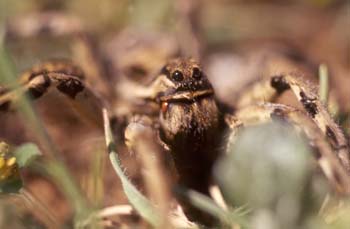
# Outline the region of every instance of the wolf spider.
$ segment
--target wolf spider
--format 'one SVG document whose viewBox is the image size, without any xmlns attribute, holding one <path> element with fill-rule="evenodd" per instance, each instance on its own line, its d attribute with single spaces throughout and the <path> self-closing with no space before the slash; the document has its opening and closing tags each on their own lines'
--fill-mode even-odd
<svg viewBox="0 0 350 229">
<path fill-rule="evenodd" d="M 215 160 L 221 154 L 220 149 L 226 134 L 230 130 L 228 142 L 232 142 L 238 130 L 245 126 L 270 121 L 276 118 L 285 120 L 303 132 L 307 136 L 319 166 L 334 188 L 341 193 L 350 193 L 350 171 L 349 148 L 347 141 L 342 131 L 336 124 L 322 103 L 311 85 L 294 74 L 282 74 L 258 81 L 246 88 L 238 100 L 236 110 L 229 109 L 217 100 L 213 87 L 198 62 L 192 59 L 182 58 L 169 59 L 165 65 L 153 79 L 146 83 L 134 82 L 120 82 L 122 86 L 118 87 L 126 96 L 118 99 L 118 108 L 113 116 L 119 128 L 125 129 L 125 141 L 130 150 L 134 150 L 133 146 L 138 141 L 136 132 L 142 129 L 147 129 L 155 133 L 153 140 L 172 160 L 178 183 L 205 194 L 209 195 L 208 188 L 211 182 L 211 169 Z M 101 126 L 102 124 L 101 108 L 106 106 L 111 108 L 84 78 L 84 73 L 79 67 L 68 61 L 49 61 L 38 65 L 23 73 L 19 81 L 19 86 L 14 88 L 0 87 L 0 112 L 7 112 L 15 106 L 22 94 L 27 94 L 33 99 L 38 99 L 50 90 L 56 88 L 59 92 L 64 94 L 79 112 Z M 269 103 L 256 103 L 261 97 L 270 102 L 287 90 L 291 90 L 302 105 L 304 110 L 281 104 Z M 136 125 L 143 128 L 134 128 Z"/>
</svg>

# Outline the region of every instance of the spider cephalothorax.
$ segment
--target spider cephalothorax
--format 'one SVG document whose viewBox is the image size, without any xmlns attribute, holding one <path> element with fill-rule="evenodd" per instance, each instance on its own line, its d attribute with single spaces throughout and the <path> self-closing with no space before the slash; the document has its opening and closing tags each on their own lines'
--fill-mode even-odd
<svg viewBox="0 0 350 229">
<path fill-rule="evenodd" d="M 159 116 L 160 134 L 162 140 L 169 145 L 176 164 L 180 177 L 186 177 L 184 184 L 191 186 L 196 177 L 201 176 L 207 176 L 204 171 L 210 171 L 214 160 L 218 154 L 217 150 L 219 141 L 219 130 L 220 120 L 219 111 L 215 101 L 213 88 L 197 62 L 191 59 L 175 59 L 168 62 L 162 70 L 161 73 L 154 82 L 157 85 L 163 85 L 157 94 L 155 100 L 160 103 L 160 112 Z M 187 182 L 187 178 L 191 180 Z"/>
<path fill-rule="evenodd" d="M 206 77 L 202 72 L 198 64 L 194 60 L 176 59 L 169 62 L 162 70 L 160 75 L 158 76 L 163 85 L 169 85 L 157 94 L 156 100 L 160 103 L 161 110 L 159 119 L 165 135 L 169 140 L 174 138 L 177 134 L 196 135 L 199 139 L 206 129 L 215 128 L 217 127 L 218 119 L 218 109 L 214 100 L 214 92 L 210 83 Z"/>
</svg>

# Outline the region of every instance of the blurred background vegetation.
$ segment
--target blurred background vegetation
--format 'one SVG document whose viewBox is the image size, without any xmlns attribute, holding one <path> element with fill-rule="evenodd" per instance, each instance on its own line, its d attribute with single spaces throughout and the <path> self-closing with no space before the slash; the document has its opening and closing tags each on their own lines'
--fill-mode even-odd
<svg viewBox="0 0 350 229">
<path fill-rule="evenodd" d="M 252 79 L 278 72 L 300 70 L 310 81 L 317 81 L 318 67 L 321 63 L 327 64 L 330 74 L 330 93 L 335 102 L 334 117 L 349 134 L 350 127 L 350 3 L 346 0 L 200 0 L 195 1 L 177 0 L 98 0 L 0 0 L 0 37 L 6 47 L 16 75 L 40 61 L 55 58 L 72 58 L 72 33 L 84 30 L 91 34 L 100 48 L 112 58 L 116 55 L 119 62 L 123 53 L 110 48 L 115 40 L 124 45 L 121 35 L 126 30 L 140 31 L 155 34 L 151 39 L 168 39 L 175 39 L 181 54 L 193 56 L 201 60 L 220 98 L 228 104 L 234 105 L 234 94 Z M 231 150 L 239 153 L 237 158 L 228 157 L 219 162 L 216 173 L 228 200 L 248 211 L 238 221 L 244 225 L 249 220 L 249 227 L 258 228 L 304 228 L 347 228 L 350 223 L 350 206 L 346 199 L 330 196 L 327 185 L 320 177 L 311 177 L 308 154 L 310 150 L 302 141 L 279 126 L 265 126 L 242 133 L 241 142 Z M 65 105 L 64 101 L 55 100 L 50 94 L 47 99 L 35 103 L 35 111 L 57 149 L 62 160 L 77 183 L 92 210 L 114 205 L 128 203 L 120 183 L 104 153 L 105 149 L 103 135 L 97 128 L 87 125 L 69 109 L 62 109 Z M 74 210 L 64 194 L 62 188 L 53 177 L 64 175 L 59 165 L 50 177 L 31 170 L 23 172 L 25 187 L 40 201 L 53 211 L 54 217 L 69 228 L 73 225 Z M 17 146 L 27 142 L 34 142 L 45 149 L 36 132 L 26 127 L 27 119 L 13 114 L 0 114 L 0 139 Z M 17 209 L 7 202 L 0 202 L 1 228 L 15 227 L 20 228 L 41 228 L 40 216 L 33 217 L 17 203 Z M 55 25 L 61 29 L 54 36 L 46 31 L 36 31 L 31 22 L 33 16 L 46 13 L 65 16 L 69 22 L 57 20 L 63 23 Z M 136 184 L 143 182 L 130 154 L 124 153 L 121 160 Z M 296 152 L 295 158 L 277 158 L 280 151 L 272 150 L 281 146 L 282 139 L 288 139 L 285 143 L 286 154 Z M 271 183 L 244 183 L 252 178 L 251 167 L 257 168 L 256 173 Z M 261 150 L 260 160 L 256 160 L 256 147 L 248 148 L 253 144 L 260 146 L 270 139 L 277 139 Z M 287 195 L 287 203 L 276 204 L 280 193 Z M 288 178 L 278 177 L 271 181 L 265 177 L 282 172 Z M 234 172 L 231 165 L 242 166 L 243 175 Z M 276 128 L 282 128 L 286 138 L 273 134 Z M 144 226 L 139 218 L 133 218 L 126 222 Z M 290 208 L 290 202 L 298 204 L 292 206 L 298 213 L 280 210 Z M 310 187 L 306 190 L 294 190 L 301 183 Z M 235 186 L 229 181 L 234 177 L 241 186 Z M 263 190 L 258 197 L 256 192 L 250 193 L 246 190 Z M 17 224 L 18 220 L 25 222 L 25 226 Z M 173 49 L 172 45 L 165 44 L 165 48 Z M 244 203 L 254 201 L 248 208 Z M 281 192 L 270 188 L 281 187 Z M 287 163 L 282 169 L 277 165 Z M 287 103 L 296 104 L 287 98 Z M 289 183 L 293 178 L 297 184 Z M 259 210 L 250 210 L 256 206 Z M 143 33 L 136 33 L 141 38 Z M 235 188 L 244 187 L 243 191 Z M 264 171 L 264 167 L 272 168 Z M 77 190 L 67 190 L 73 193 Z M 299 173 L 292 173 L 293 169 Z"/>
</svg>

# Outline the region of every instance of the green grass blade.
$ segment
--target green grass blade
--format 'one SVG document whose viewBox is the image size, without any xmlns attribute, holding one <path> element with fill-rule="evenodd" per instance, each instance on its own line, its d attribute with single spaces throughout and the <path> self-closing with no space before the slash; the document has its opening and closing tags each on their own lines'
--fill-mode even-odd
<svg viewBox="0 0 350 229">
<path fill-rule="evenodd" d="M 131 183 L 126 175 L 123 170 L 120 160 L 118 156 L 116 147 L 110 127 L 107 111 L 105 109 L 103 112 L 104 117 L 105 133 L 106 143 L 109 155 L 110 160 L 115 171 L 120 179 L 125 193 L 129 201 L 132 205 L 138 212 L 141 216 L 153 226 L 157 226 L 161 222 L 159 214 L 156 211 L 154 207 L 148 199 L 144 195 L 139 192 L 135 186 Z"/>
</svg>

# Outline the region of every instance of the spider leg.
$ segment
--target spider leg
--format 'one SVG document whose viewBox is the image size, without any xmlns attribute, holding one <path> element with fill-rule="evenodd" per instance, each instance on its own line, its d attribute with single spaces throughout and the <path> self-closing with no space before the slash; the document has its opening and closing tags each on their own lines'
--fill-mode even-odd
<svg viewBox="0 0 350 229">
<path fill-rule="evenodd" d="M 64 61 L 49 61 L 33 67 L 32 69 L 22 74 L 19 81 L 18 85 L 5 87 L 0 90 L 0 112 L 6 112 L 17 106 L 23 95 L 28 95 L 33 99 L 38 99 L 41 97 L 51 89 L 56 88 L 61 93 L 68 97 L 68 101 L 72 107 L 86 119 L 102 128 L 102 116 L 101 109 L 104 105 L 103 101 L 83 82 L 84 75 L 81 69 L 70 62 Z"/>
<path fill-rule="evenodd" d="M 287 121 L 300 130 L 307 136 L 312 145 L 315 149 L 316 154 L 315 156 L 323 172 L 328 179 L 334 186 L 336 190 L 342 193 L 350 193 L 350 176 L 348 176 L 346 169 L 341 165 L 341 161 L 339 159 L 333 152 L 333 150 L 325 139 L 324 135 L 319 131 L 319 127 L 312 121 L 309 118 L 305 113 L 295 108 L 280 104 L 265 103 L 257 105 L 252 105 L 242 109 L 238 110 L 234 117 L 228 115 L 225 119 L 229 126 L 234 130 L 229 138 L 230 141 L 234 141 L 236 135 L 239 128 L 243 126 L 247 126 L 270 121 L 275 118 L 279 118 Z"/>
<path fill-rule="evenodd" d="M 301 78 L 296 76 L 293 74 L 287 74 L 270 77 L 272 78 L 262 81 L 252 85 L 249 91 L 241 96 L 237 102 L 237 107 L 243 107 L 257 101 L 261 101 L 262 98 L 268 101 L 272 101 L 286 90 L 291 90 L 302 105 L 309 116 L 323 133 L 331 144 L 332 148 L 336 153 L 345 169 L 350 173 L 350 154 L 348 142 L 339 126 L 335 122 L 324 105 L 320 100 L 318 95 L 314 88 L 314 86 L 309 83 L 304 82 Z"/>
<path fill-rule="evenodd" d="M 36 37 L 42 35 L 49 35 L 54 38 L 59 37 L 68 37 L 73 41 L 69 43 L 74 61 L 76 63 L 82 68 L 86 76 L 86 80 L 90 85 L 94 85 L 94 89 L 105 98 L 112 99 L 114 95 L 114 91 L 113 84 L 109 83 L 111 74 L 107 70 L 107 64 L 93 36 L 89 34 L 83 22 L 79 18 L 62 13 L 54 12 L 43 12 L 19 17 L 15 17 L 6 24 L 6 35 L 9 37 L 15 37 L 21 39 L 31 37 Z"/>
<path fill-rule="evenodd" d="M 169 202 L 171 190 L 170 189 L 175 182 L 176 170 L 168 149 L 164 148 L 165 144 L 160 141 L 155 121 L 149 117 L 144 115 L 135 115 L 131 120 L 126 128 L 124 133 L 125 137 L 125 143 L 130 153 L 134 153 L 138 161 L 141 165 L 141 170 L 145 183 L 147 192 L 159 205 L 163 205 Z M 161 206 L 165 208 L 169 210 L 169 206 Z"/>
<path fill-rule="evenodd" d="M 132 33 L 119 34 L 117 40 L 113 42 L 109 41 L 104 44 L 99 45 L 83 23 L 79 18 L 59 12 L 43 12 L 11 18 L 6 25 L 6 33 L 7 37 L 25 38 L 38 36 L 43 34 L 55 37 L 70 37 L 73 41 L 69 43 L 72 51 L 72 57 L 77 64 L 82 67 L 86 77 L 86 81 L 89 85 L 93 85 L 93 89 L 103 96 L 107 100 L 113 109 L 113 113 L 118 117 L 127 116 L 135 110 L 140 111 L 144 111 L 145 104 L 144 101 L 154 100 L 155 96 L 164 85 L 157 83 L 152 88 L 139 82 L 140 78 L 145 78 L 144 83 L 148 83 L 158 72 L 159 68 L 163 65 L 164 60 L 176 54 L 177 52 L 177 47 L 172 39 L 155 36 L 149 37 L 140 32 L 140 36 Z M 147 113 L 158 111 L 159 107 L 154 104 L 148 107 Z M 125 46 L 129 48 L 121 48 L 118 46 Z M 121 43 L 116 46 L 114 42 Z M 120 54 L 114 55 L 115 51 Z"/>
</svg>

